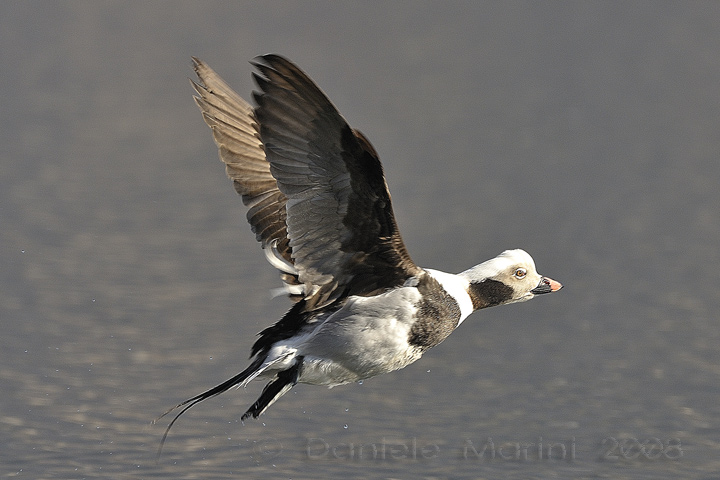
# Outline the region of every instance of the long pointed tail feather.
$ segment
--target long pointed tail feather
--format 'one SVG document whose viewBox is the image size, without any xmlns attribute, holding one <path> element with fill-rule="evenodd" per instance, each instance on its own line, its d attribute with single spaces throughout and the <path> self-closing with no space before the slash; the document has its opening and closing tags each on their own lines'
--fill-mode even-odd
<svg viewBox="0 0 720 480">
<path fill-rule="evenodd" d="M 162 449 L 166 440 L 170 430 L 177 420 L 189 409 L 198 403 L 222 393 L 237 385 L 242 385 L 253 379 L 264 370 L 263 365 L 264 357 L 258 357 L 244 370 L 240 373 L 216 386 L 204 392 L 186 400 L 174 406 L 166 411 L 152 422 L 154 424 L 159 420 L 175 410 L 179 408 L 183 407 L 172 420 L 167 427 L 164 433 L 159 446 L 157 454 L 158 460 L 162 452 Z"/>
</svg>

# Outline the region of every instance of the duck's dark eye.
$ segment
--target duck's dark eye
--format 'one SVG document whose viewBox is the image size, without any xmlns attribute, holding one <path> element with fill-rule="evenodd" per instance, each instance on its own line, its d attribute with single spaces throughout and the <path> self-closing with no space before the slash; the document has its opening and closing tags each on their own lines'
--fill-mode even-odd
<svg viewBox="0 0 720 480">
<path fill-rule="evenodd" d="M 524 268 L 517 268 L 514 273 L 514 276 L 519 279 L 520 279 L 524 278 L 527 274 L 527 270 Z"/>
</svg>

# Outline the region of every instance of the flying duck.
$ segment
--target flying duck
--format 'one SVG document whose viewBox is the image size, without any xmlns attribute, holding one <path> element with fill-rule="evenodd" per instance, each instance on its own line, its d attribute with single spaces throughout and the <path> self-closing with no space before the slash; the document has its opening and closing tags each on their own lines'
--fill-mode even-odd
<svg viewBox="0 0 720 480">
<path fill-rule="evenodd" d="M 184 406 L 167 427 L 162 443 L 178 417 L 197 403 L 255 379 L 269 380 L 256 401 L 240 418 L 257 417 L 298 382 L 333 387 L 400 369 L 419 359 L 425 351 L 445 340 L 474 310 L 529 300 L 538 295 L 561 290 L 562 284 L 537 273 L 532 256 L 520 249 L 508 250 L 457 275 L 419 267 L 411 259 L 399 233 L 378 154 L 363 133 L 351 128 L 328 98 L 302 70 L 283 57 L 271 54 L 256 58 L 254 79 L 261 92 L 254 92 L 255 109 L 238 95 L 207 65 L 195 57 L 192 62 L 200 82 L 191 82 L 198 96 L 194 98 L 212 132 L 228 174 L 248 210 L 247 218 L 271 265 L 278 269 L 286 292 L 295 303 L 277 323 L 261 331 L 251 350 L 251 364 L 232 378 L 171 408 L 164 415 Z"/>
</svg>

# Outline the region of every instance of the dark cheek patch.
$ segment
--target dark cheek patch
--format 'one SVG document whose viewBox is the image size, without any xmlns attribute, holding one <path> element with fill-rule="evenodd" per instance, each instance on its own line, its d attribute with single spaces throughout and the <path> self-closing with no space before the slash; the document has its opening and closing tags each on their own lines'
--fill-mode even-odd
<svg viewBox="0 0 720 480">
<path fill-rule="evenodd" d="M 475 310 L 486 308 L 502 304 L 512 299 L 513 289 L 509 286 L 500 281 L 487 279 L 481 282 L 470 284 L 469 293 Z"/>
</svg>

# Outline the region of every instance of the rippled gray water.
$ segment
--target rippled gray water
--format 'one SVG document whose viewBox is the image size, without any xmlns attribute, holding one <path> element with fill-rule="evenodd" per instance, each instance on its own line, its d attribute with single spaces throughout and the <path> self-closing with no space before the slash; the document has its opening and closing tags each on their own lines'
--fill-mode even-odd
<svg viewBox="0 0 720 480">
<path fill-rule="evenodd" d="M 0 477 L 41 478 L 553 478 L 711 478 L 720 468 L 718 319 L 720 120 L 720 5 L 713 3 L 430 3 L 349 4 L 17 2 L 0 4 L 1 105 L 0 156 L 0 352 Z M 239 422 L 239 415 L 257 397 L 261 384 L 227 393 L 191 409 L 172 430 L 159 463 L 154 456 L 166 423 L 150 424 L 167 407 L 222 381 L 243 368 L 256 332 L 278 319 L 289 305 L 267 293 L 279 284 L 244 221 L 244 210 L 225 176 L 208 131 L 190 97 L 190 54 L 203 58 L 247 97 L 252 87 L 247 59 L 273 50 L 298 62 L 326 91 L 353 125 L 367 134 L 383 157 L 400 227 L 415 261 L 424 266 L 457 272 L 510 247 L 530 250 L 540 270 L 568 287 L 554 296 L 475 314 L 444 343 L 403 371 L 332 390 L 299 385 L 257 421 Z"/>
</svg>

